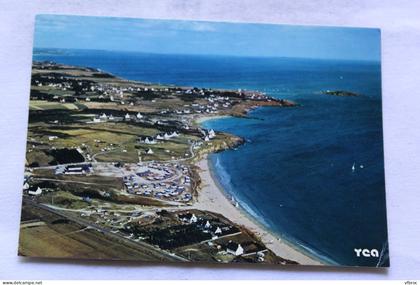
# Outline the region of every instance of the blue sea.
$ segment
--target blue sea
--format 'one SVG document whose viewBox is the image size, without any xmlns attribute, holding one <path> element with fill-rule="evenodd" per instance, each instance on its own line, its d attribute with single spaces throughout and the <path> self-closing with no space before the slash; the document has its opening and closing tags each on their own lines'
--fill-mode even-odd
<svg viewBox="0 0 420 285">
<path fill-rule="evenodd" d="M 291 108 L 263 107 L 249 112 L 249 119 L 237 118 L 227 118 L 205 121 L 205 127 L 238 135 L 246 139 L 246 143 L 238 148 L 211 155 L 210 159 L 218 181 L 229 195 L 233 195 L 252 216 L 283 238 L 300 245 L 308 251 L 333 264 L 366 266 L 377 266 L 378 257 L 357 257 L 354 248 L 380 249 L 387 247 L 387 239 L 381 101 L 381 68 L 378 62 L 362 62 L 303 59 L 273 58 L 251 58 L 212 56 L 166 55 L 97 51 L 69 50 L 52 53 L 52 51 L 35 51 L 34 60 L 50 60 L 60 63 L 97 68 L 128 79 L 175 85 L 220 88 L 258 90 L 277 98 L 294 100 L 300 106 Z M 345 90 L 362 94 L 357 97 L 341 97 L 320 94 L 324 90 Z M 386 248 L 383 265 L 388 265 Z"/>
</svg>

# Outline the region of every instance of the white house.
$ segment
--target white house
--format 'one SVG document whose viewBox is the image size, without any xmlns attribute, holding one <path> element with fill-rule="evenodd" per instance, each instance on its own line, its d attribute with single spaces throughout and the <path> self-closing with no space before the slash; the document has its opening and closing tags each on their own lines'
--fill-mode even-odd
<svg viewBox="0 0 420 285">
<path fill-rule="evenodd" d="M 258 253 L 257 251 L 257 256 L 260 257 L 264 257 L 265 255 L 263 251 L 259 251 Z"/>
<path fill-rule="evenodd" d="M 144 117 L 139 113 L 141 112 L 137 113 L 136 117 L 139 119 L 140 119 Z"/>
<path fill-rule="evenodd" d="M 215 232 L 215 234 L 221 234 L 222 232 L 221 228 L 219 227 L 218 226 Z"/>
<path fill-rule="evenodd" d="M 30 190 L 28 192 L 29 195 L 37 195 L 35 196 L 42 194 L 42 189 L 39 187 L 36 187 L 38 188 L 34 191 Z"/>
<path fill-rule="evenodd" d="M 192 223 L 196 223 L 198 219 L 197 218 L 194 213 L 193 215 L 192 213 L 192 215 L 189 222 Z"/>
<path fill-rule="evenodd" d="M 29 189 L 29 185 L 26 181 L 23 186 L 23 190 L 25 190 Z"/>
<path fill-rule="evenodd" d="M 214 130 L 212 129 L 211 129 L 208 134 L 209 138 L 211 139 L 215 137 L 216 135 Z"/>
<path fill-rule="evenodd" d="M 211 226 L 211 225 L 207 219 L 205 226 L 205 228 L 210 228 Z"/>
<path fill-rule="evenodd" d="M 236 256 L 242 255 L 244 252 L 244 250 L 241 245 L 234 242 L 230 241 L 227 245 L 226 251 L 231 254 L 235 255 Z"/>
<path fill-rule="evenodd" d="M 146 139 L 145 138 L 144 143 L 149 144 L 156 144 L 156 141 L 153 139 L 149 139 L 147 136 Z"/>
<path fill-rule="evenodd" d="M 152 149 L 149 148 L 146 152 L 146 154 L 153 154 L 154 153 Z"/>
<path fill-rule="evenodd" d="M 125 116 L 126 121 L 127 120 L 130 120 L 130 115 L 127 113 Z"/>
<path fill-rule="evenodd" d="M 177 137 L 180 135 L 175 131 L 170 134 L 166 133 L 164 135 L 164 139 L 167 140 L 173 137 Z"/>
</svg>

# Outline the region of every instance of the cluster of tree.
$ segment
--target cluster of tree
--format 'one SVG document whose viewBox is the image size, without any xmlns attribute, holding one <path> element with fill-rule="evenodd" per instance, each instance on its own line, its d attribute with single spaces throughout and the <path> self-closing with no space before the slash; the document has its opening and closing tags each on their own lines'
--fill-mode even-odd
<svg viewBox="0 0 420 285">
<path fill-rule="evenodd" d="M 146 238 L 145 240 L 150 243 L 158 246 L 163 249 L 171 249 L 188 245 L 198 243 L 204 240 L 211 239 L 212 235 L 208 232 L 204 232 L 201 228 L 194 224 L 180 225 L 176 225 L 164 228 L 156 227 L 144 228 L 144 226 L 136 225 L 131 224 L 130 229 L 124 229 L 128 233 L 132 233 L 137 236 L 141 236 Z"/>
</svg>

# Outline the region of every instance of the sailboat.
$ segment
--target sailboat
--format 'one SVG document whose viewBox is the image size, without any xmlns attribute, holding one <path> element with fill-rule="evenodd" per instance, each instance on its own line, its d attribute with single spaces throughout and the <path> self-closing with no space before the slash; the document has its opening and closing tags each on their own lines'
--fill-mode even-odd
<svg viewBox="0 0 420 285">
<path fill-rule="evenodd" d="M 355 170 L 355 163 L 353 163 L 352 168 L 352 172 L 356 171 Z"/>
</svg>

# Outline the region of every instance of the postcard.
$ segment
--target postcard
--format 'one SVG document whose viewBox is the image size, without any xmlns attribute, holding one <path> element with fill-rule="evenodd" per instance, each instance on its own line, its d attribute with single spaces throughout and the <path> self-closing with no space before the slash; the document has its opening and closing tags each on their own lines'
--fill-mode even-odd
<svg viewBox="0 0 420 285">
<path fill-rule="evenodd" d="M 129 260 L 146 262 L 241 263 L 296 265 L 389 267 L 386 213 L 382 120 L 380 30 L 369 28 L 324 27 L 265 24 L 119 18 L 59 15 L 37 15 L 35 28 L 22 208 L 18 254 L 27 257 Z"/>
</svg>

